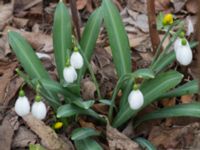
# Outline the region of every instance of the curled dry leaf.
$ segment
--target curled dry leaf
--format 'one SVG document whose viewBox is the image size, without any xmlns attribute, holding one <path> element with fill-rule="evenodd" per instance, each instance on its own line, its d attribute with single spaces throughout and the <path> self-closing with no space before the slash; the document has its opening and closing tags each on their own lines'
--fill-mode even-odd
<svg viewBox="0 0 200 150">
<path fill-rule="evenodd" d="M 37 136 L 29 130 L 26 128 L 22 126 L 23 127 L 20 127 L 15 136 L 12 144 L 12 148 L 18 148 L 16 147 L 20 148 L 24 148 L 29 146 L 29 144 L 33 144 L 36 143 L 37 139 Z"/>
<path fill-rule="evenodd" d="M 18 118 L 17 116 L 13 114 L 12 110 L 10 110 L 8 114 L 4 119 L 1 125 L 0 126 L 0 145 L 2 150 L 10 150 L 11 148 L 12 140 L 14 133 L 14 131 L 18 129 L 19 125 Z"/>
<path fill-rule="evenodd" d="M 69 140 L 65 141 L 56 134 L 55 131 L 48 126 L 45 125 L 44 122 L 41 121 L 37 119 L 30 114 L 28 115 L 23 117 L 23 118 L 26 123 L 30 128 L 30 129 L 38 135 L 41 139 L 41 143 L 49 150 L 74 150 L 74 148 L 72 144 Z"/>
<path fill-rule="evenodd" d="M 13 9 L 13 3 L 8 3 L 10 4 L 0 5 L 0 31 L 1 31 L 12 17 Z"/>
<path fill-rule="evenodd" d="M 199 8 L 198 4 L 198 0 L 188 0 L 186 4 L 186 8 L 189 13 L 197 14 L 196 13 L 198 12 Z"/>
<path fill-rule="evenodd" d="M 94 83 L 88 78 L 84 79 L 81 81 L 81 87 L 82 97 L 85 99 L 94 99 L 96 95 L 96 87 Z"/>
<path fill-rule="evenodd" d="M 189 125 L 181 127 L 167 128 L 155 126 L 152 130 L 149 136 L 149 140 L 159 149 L 159 148 L 166 149 L 184 149 L 188 148 L 192 144 L 194 139 L 194 135 L 196 131 L 200 132 L 200 124 L 198 123 L 194 123 Z"/>
<path fill-rule="evenodd" d="M 110 150 L 141 150 L 141 149 L 138 144 L 133 141 L 123 134 L 118 131 L 117 129 L 113 128 L 108 124 L 106 130 L 107 139 L 109 146 Z"/>
</svg>

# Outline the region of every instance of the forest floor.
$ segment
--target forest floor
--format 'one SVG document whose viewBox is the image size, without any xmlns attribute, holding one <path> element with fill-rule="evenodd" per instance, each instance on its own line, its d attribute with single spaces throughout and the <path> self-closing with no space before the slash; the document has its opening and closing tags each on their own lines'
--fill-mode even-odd
<svg viewBox="0 0 200 150">
<path fill-rule="evenodd" d="M 18 117 L 14 111 L 14 104 L 17 97 L 20 86 L 23 84 L 23 80 L 17 75 L 15 71 L 20 65 L 15 56 L 10 49 L 7 38 L 7 31 L 12 30 L 21 33 L 28 41 L 41 58 L 44 65 L 54 79 L 58 78 L 57 77 L 53 55 L 52 34 L 53 15 L 57 2 L 56 0 L 16 0 L 14 1 L 4 0 L 0 2 L 0 123 L 0 149 L 3 150 L 21 150 L 28 149 L 29 144 L 40 144 L 46 147 L 46 149 L 56 149 L 60 143 L 52 145 L 52 140 L 59 139 L 67 144 L 68 149 L 74 149 L 71 141 L 69 140 L 68 135 L 73 127 L 73 125 L 64 130 L 62 129 L 55 134 L 51 127 L 53 122 L 51 110 L 49 108 L 48 116 L 43 122 L 37 120 L 30 116 L 24 118 Z M 119 132 L 111 128 L 106 134 L 111 137 L 114 142 L 118 141 L 117 137 L 123 136 L 130 137 L 142 136 L 149 140 L 160 150 L 179 150 L 183 149 L 200 150 L 200 120 L 193 118 L 179 118 L 173 118 L 151 121 L 144 123 L 135 130 L 132 129 L 131 122 L 127 126 L 123 131 Z M 132 53 L 132 66 L 133 70 L 147 67 L 150 63 L 152 59 L 152 46 L 149 31 L 148 14 L 145 0 L 113 0 L 120 11 L 128 35 Z M 96 45 L 95 52 L 92 57 L 91 64 L 100 86 L 101 95 L 104 97 L 110 97 L 115 86 L 117 79 L 107 36 L 105 30 L 102 28 Z M 196 0 L 155 0 L 156 13 L 162 12 L 167 13 L 173 13 L 176 17 L 185 21 L 185 28 L 188 29 L 188 22 L 191 22 L 194 28 L 196 27 L 198 10 L 200 6 Z M 79 13 L 79 23 L 82 31 L 87 20 L 90 15 L 100 4 L 100 0 L 77 0 L 77 6 Z M 166 107 L 176 105 L 176 102 L 183 103 L 189 103 L 197 99 L 197 95 L 186 95 L 169 99 L 152 105 L 143 110 L 140 115 L 150 112 L 160 107 Z M 88 74 L 82 81 L 82 97 L 85 99 L 96 99 L 96 91 L 94 83 L 91 80 Z M 175 64 L 169 67 L 177 70 L 186 75 L 185 81 L 198 78 L 195 61 L 188 67 L 181 67 Z M 96 124 L 83 117 L 79 117 L 78 122 L 81 127 L 91 127 L 99 130 L 105 132 L 106 127 Z M 107 106 L 99 104 L 93 106 L 94 110 L 102 114 L 107 114 L 108 110 Z M 26 85 L 25 92 L 30 100 L 34 100 L 34 92 Z M 109 141 L 103 140 L 97 141 L 107 150 L 112 149 L 109 145 Z M 163 38 L 163 33 L 159 33 L 159 37 Z M 162 45 L 165 46 L 169 39 Z M 70 7 L 67 0 L 66 5 Z M 194 34 L 188 38 L 192 39 Z M 129 144 L 124 141 L 124 145 Z M 136 149 L 140 149 L 136 145 Z"/>
</svg>

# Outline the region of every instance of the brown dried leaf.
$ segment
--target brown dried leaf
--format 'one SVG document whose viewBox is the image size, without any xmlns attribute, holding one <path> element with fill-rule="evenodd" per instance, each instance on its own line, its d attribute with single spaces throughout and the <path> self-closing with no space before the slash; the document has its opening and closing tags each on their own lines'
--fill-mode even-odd
<svg viewBox="0 0 200 150">
<path fill-rule="evenodd" d="M 179 12 L 185 5 L 185 3 L 188 1 L 186 0 L 173 0 L 173 4 L 175 9 L 175 12 Z"/>
<path fill-rule="evenodd" d="M 49 150 L 74 150 L 74 148 L 72 144 L 69 140 L 65 141 L 56 134 L 53 129 L 52 129 L 48 126 L 45 125 L 44 122 L 41 121 L 37 119 L 30 114 L 24 117 L 23 118 L 26 123 L 30 128 L 30 129 L 38 135 L 41 139 L 41 143 Z"/>
<path fill-rule="evenodd" d="M 94 99 L 96 95 L 96 87 L 94 83 L 88 78 L 84 79 L 81 81 L 81 87 L 82 97 L 85 99 Z"/>
<path fill-rule="evenodd" d="M 12 148 L 16 148 L 16 147 L 20 148 L 24 148 L 29 146 L 29 144 L 35 144 L 37 140 L 37 136 L 36 135 L 26 128 L 22 126 L 23 127 L 20 127 L 16 134 L 12 144 Z"/>
<path fill-rule="evenodd" d="M 181 96 L 181 97 L 180 101 L 183 103 L 191 103 L 193 99 L 193 96 L 191 95 L 185 95 Z"/>
<path fill-rule="evenodd" d="M 88 0 L 78 0 L 76 1 L 77 9 L 80 10 L 81 10 L 86 7 L 86 6 L 88 2 Z"/>
<path fill-rule="evenodd" d="M 113 128 L 109 125 L 107 125 L 106 133 L 107 137 L 107 139 L 109 146 L 110 150 L 141 150 L 141 149 L 138 144 L 133 141 L 123 134 L 118 131 L 117 129 Z"/>
<path fill-rule="evenodd" d="M 12 17 L 13 9 L 13 3 L 8 3 L 10 4 L 0 5 L 0 31 L 1 31 Z"/>
<path fill-rule="evenodd" d="M 194 123 L 192 124 L 187 126 L 170 128 L 166 128 L 155 126 L 152 130 L 149 136 L 149 140 L 159 149 L 159 148 L 168 149 L 184 149 L 188 147 L 192 142 L 194 139 L 194 133 L 197 129 L 198 131 L 200 127 L 199 123 Z"/>
<path fill-rule="evenodd" d="M 12 111 L 9 112 L 9 113 L 4 119 L 0 127 L 0 142 L 1 150 L 10 150 L 11 148 L 12 140 L 13 134 L 14 136 L 14 131 L 17 130 L 18 126 L 19 126 L 19 122 L 17 121 L 18 117 L 12 114 Z"/>
<path fill-rule="evenodd" d="M 199 9 L 198 2 L 197 0 L 188 0 L 186 4 L 186 8 L 189 13 L 197 14 L 195 13 L 197 13 Z"/>
</svg>

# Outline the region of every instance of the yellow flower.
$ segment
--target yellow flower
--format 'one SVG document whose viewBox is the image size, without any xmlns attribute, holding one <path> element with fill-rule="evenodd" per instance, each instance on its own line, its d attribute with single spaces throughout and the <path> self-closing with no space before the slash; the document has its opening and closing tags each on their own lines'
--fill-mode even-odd
<svg viewBox="0 0 200 150">
<path fill-rule="evenodd" d="M 173 24 L 173 15 L 170 13 L 169 13 L 165 15 L 163 19 L 163 24 L 165 25 L 169 25 Z"/>
<path fill-rule="evenodd" d="M 56 122 L 54 125 L 54 129 L 59 129 L 63 127 L 63 123 L 61 122 Z"/>
</svg>

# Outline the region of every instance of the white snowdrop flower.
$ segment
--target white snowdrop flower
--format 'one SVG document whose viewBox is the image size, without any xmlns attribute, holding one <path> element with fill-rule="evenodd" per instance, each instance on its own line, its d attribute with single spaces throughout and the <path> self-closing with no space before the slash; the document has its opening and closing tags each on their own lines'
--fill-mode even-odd
<svg viewBox="0 0 200 150">
<path fill-rule="evenodd" d="M 188 18 L 187 21 L 188 22 L 187 31 L 186 35 L 189 36 L 194 32 L 194 27 L 192 22 L 190 18 Z"/>
<path fill-rule="evenodd" d="M 136 110 L 141 108 L 144 102 L 144 98 L 142 92 L 139 90 L 132 90 L 129 95 L 128 98 L 129 105 L 131 109 Z"/>
<path fill-rule="evenodd" d="M 77 75 L 76 71 L 73 66 L 68 66 L 70 67 L 65 67 L 63 71 L 63 75 L 66 82 L 67 83 L 72 83 L 77 79 Z"/>
<path fill-rule="evenodd" d="M 178 47 L 175 52 L 176 54 L 176 58 L 179 63 L 184 66 L 185 66 L 189 65 L 192 61 L 193 56 L 192 51 L 190 47 L 191 46 L 184 45 L 179 47 Z"/>
<path fill-rule="evenodd" d="M 30 104 L 28 98 L 25 96 L 23 91 L 21 90 L 18 98 L 15 103 L 15 108 L 14 106 L 15 110 L 15 111 L 17 114 L 18 115 L 22 117 L 28 114 L 29 114 L 30 110 Z"/>
<path fill-rule="evenodd" d="M 45 102 L 39 101 L 40 102 L 36 101 L 35 101 L 32 106 L 31 112 L 34 117 L 40 120 L 44 119 L 45 118 L 47 113 L 47 109 L 44 103 Z"/>
<path fill-rule="evenodd" d="M 75 69 L 79 69 L 82 68 L 83 64 L 83 58 L 79 52 L 78 51 L 74 51 L 71 56 L 70 59 L 70 63 Z"/>
</svg>

